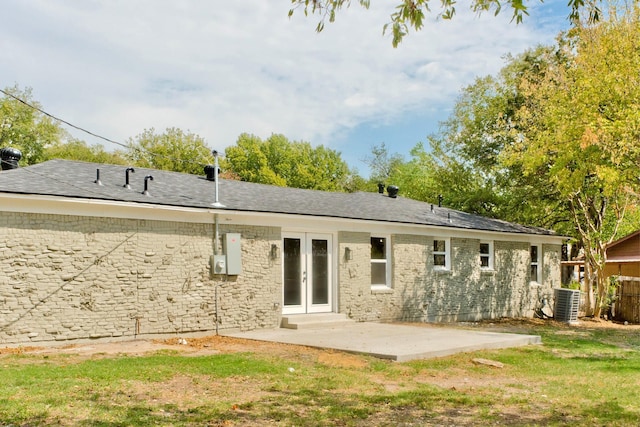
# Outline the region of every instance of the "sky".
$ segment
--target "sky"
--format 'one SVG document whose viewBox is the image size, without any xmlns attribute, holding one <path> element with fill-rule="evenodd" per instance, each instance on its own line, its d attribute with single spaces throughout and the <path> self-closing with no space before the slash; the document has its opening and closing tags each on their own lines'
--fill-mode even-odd
<svg viewBox="0 0 640 427">
<path fill-rule="evenodd" d="M 369 175 L 365 160 L 374 146 L 384 143 L 390 152 L 408 157 L 411 148 L 438 130 L 438 124 L 448 117 L 462 89 L 473 83 L 475 78 L 499 72 L 506 54 L 517 54 L 537 45 L 553 43 L 555 36 L 567 26 L 567 0 L 528 1 L 529 15 L 523 24 L 515 25 L 507 8 L 496 17 L 491 13 L 479 16 L 459 5 L 453 21 L 437 19 L 437 0 L 432 1 L 434 10 L 420 32 L 411 32 L 397 48 L 392 47 L 390 35 L 382 35 L 382 29 L 399 0 L 374 0 L 367 11 L 356 2 L 337 14 L 335 23 L 327 23 L 321 34 L 314 31 L 320 16 L 306 16 L 300 9 L 289 19 L 290 0 L 0 0 L 3 20 L 0 26 L 0 87 L 32 88 L 32 96 L 47 112 L 94 133 L 122 143 L 152 127 L 159 134 L 171 126 L 202 136 L 209 147 L 221 151 L 237 142 L 239 134 L 248 133 L 267 139 L 271 134 L 283 134 L 291 141 L 305 141 L 340 151 L 342 158 L 362 175 Z M 73 136 L 111 150 L 119 147 L 65 126 Z"/>
</svg>

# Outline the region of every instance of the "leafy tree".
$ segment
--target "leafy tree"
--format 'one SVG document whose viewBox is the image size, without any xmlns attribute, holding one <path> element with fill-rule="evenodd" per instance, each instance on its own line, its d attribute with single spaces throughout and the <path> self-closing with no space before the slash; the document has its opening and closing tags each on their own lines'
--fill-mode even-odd
<svg viewBox="0 0 640 427">
<path fill-rule="evenodd" d="M 425 15 L 430 12 L 434 3 L 427 0 L 401 0 L 390 17 L 390 22 L 384 25 L 383 32 L 391 31 L 393 47 L 396 47 L 408 33 L 411 28 L 418 31 L 424 26 Z M 336 13 L 343 8 L 351 6 L 352 0 L 291 0 L 292 7 L 289 11 L 289 16 L 292 16 L 296 9 L 302 9 L 305 15 L 312 14 L 319 15 L 321 18 L 315 30 L 320 33 L 324 28 L 326 20 L 333 23 L 336 18 Z M 523 0 L 471 0 L 470 7 L 475 13 L 491 12 L 495 15 L 499 14 L 505 6 L 512 11 L 512 20 L 521 23 L 528 12 Z M 600 0 L 569 0 L 568 3 L 571 8 L 569 18 L 572 22 L 578 22 L 582 14 L 586 14 L 589 23 L 598 21 L 601 13 L 599 7 Z M 457 0 L 439 0 L 440 12 L 438 16 L 444 19 L 452 19 L 456 12 Z M 356 0 L 362 8 L 369 8 L 371 0 Z"/>
<path fill-rule="evenodd" d="M 245 181 L 290 187 L 331 191 L 345 191 L 355 183 L 346 163 L 342 159 L 339 152 L 329 149 L 321 145 L 314 148 L 308 142 L 292 142 L 282 135 L 274 134 L 265 140 L 251 134 L 241 134 L 235 146 L 228 147 L 225 151 L 225 159 L 223 159 L 223 168 L 232 172 Z"/>
<path fill-rule="evenodd" d="M 511 57 L 498 75 L 481 78 L 464 90 L 450 118 L 442 125 L 439 133 L 430 137 L 430 151 L 425 151 L 420 144 L 412 152 L 411 160 L 401 165 L 398 172 L 420 177 L 402 193 L 419 198 L 434 197 L 434 190 L 443 189 L 446 204 L 460 209 L 526 224 L 553 228 L 562 233 L 575 238 L 584 251 L 586 259 L 586 284 L 597 291 L 593 314 L 598 317 L 607 301 L 608 285 L 603 274 L 607 244 L 638 227 L 640 159 L 640 76 L 640 7 L 636 5 L 619 16 L 612 8 L 607 20 L 592 26 L 580 26 L 561 36 L 557 46 L 536 48 L 516 57 Z"/>
<path fill-rule="evenodd" d="M 30 165 L 43 161 L 45 150 L 52 144 L 60 141 L 66 134 L 58 123 L 31 106 L 40 107 L 38 103 L 32 99 L 32 90 L 28 88 L 21 91 L 17 85 L 4 90 L 4 95 L 0 100 L 0 147 L 11 146 L 18 149 L 22 152 L 21 164 Z"/>
<path fill-rule="evenodd" d="M 390 180 L 405 161 L 403 157 L 397 153 L 391 154 L 384 143 L 373 146 L 371 156 L 366 157 L 364 160 L 370 169 L 370 182 L 377 183 L 383 183 L 390 182 Z"/>
<path fill-rule="evenodd" d="M 431 155 L 436 161 L 435 184 L 445 192 L 449 206 L 470 212 L 521 223 L 553 228 L 564 233 L 573 233 L 564 203 L 558 199 L 547 183 L 523 174 L 522 166 L 517 164 L 504 165 L 504 152 L 519 141 L 529 125 L 521 120 L 518 114 L 526 99 L 523 93 L 523 78 L 536 79 L 544 75 L 552 64 L 566 61 L 552 47 L 538 47 L 515 57 L 508 57 L 506 66 L 495 76 L 489 76 L 476 79 L 475 83 L 464 89 L 448 120 L 442 123 L 438 133 L 429 137 Z M 531 203 L 532 198 L 538 202 Z"/>
<path fill-rule="evenodd" d="M 122 153 L 118 151 L 110 152 L 106 151 L 101 145 L 87 145 L 87 143 L 78 139 L 72 139 L 67 142 L 57 142 L 45 149 L 43 155 L 43 161 L 57 158 L 71 160 L 75 160 L 98 163 L 125 165 L 129 163 Z"/>
<path fill-rule="evenodd" d="M 145 130 L 134 138 L 128 140 L 128 147 L 124 156 L 133 166 L 145 167 L 195 174 L 202 174 L 205 165 L 212 164 L 214 160 L 211 150 L 206 144 L 203 138 L 190 132 L 185 132 L 177 128 L 167 128 L 164 133 L 159 134 L 153 128 Z"/>
<path fill-rule="evenodd" d="M 400 171 L 398 182 L 404 182 L 404 194 L 409 197 L 434 203 L 441 203 L 445 206 L 471 213 L 491 217 L 498 216 L 494 209 L 496 202 L 496 194 L 481 174 L 475 169 L 433 148 L 429 151 L 420 143 L 411 150 L 411 159 Z M 412 181 L 412 177 L 420 178 Z"/>
<path fill-rule="evenodd" d="M 361 176 L 356 169 L 351 169 L 345 182 L 342 189 L 343 191 L 352 193 L 354 192 L 363 191 L 368 192 L 372 191 L 372 188 L 377 188 L 371 185 L 369 180 L 366 179 Z"/>
<path fill-rule="evenodd" d="M 615 236 L 616 240 L 623 237 L 633 233 L 638 230 L 640 223 L 640 203 L 636 203 L 630 205 L 625 215 L 624 221 L 620 225 Z M 636 200 L 640 200 L 640 195 L 636 195 Z"/>
<path fill-rule="evenodd" d="M 506 151 L 505 160 L 508 165 L 518 165 L 526 176 L 543 178 L 558 198 L 565 201 L 585 254 L 585 282 L 597 290 L 594 316 L 598 317 L 607 300 L 608 284 L 605 279 L 606 245 L 615 239 L 629 207 L 637 203 L 638 176 L 640 171 L 640 74 L 640 6 L 634 5 L 621 16 L 612 8 L 607 21 L 591 27 L 580 27 L 569 33 L 560 48 L 565 56 L 571 58 L 567 65 L 550 67 L 542 77 L 525 81 L 523 93 L 527 101 L 518 114 L 520 120 L 528 125 L 522 139 Z"/>
<path fill-rule="evenodd" d="M 518 123 L 515 116 L 524 101 L 518 84 L 524 74 L 542 73 L 546 67 L 546 56 L 552 54 L 552 49 L 539 47 L 514 58 L 510 56 L 508 64 L 498 75 L 479 78 L 462 92 L 449 119 L 441 124 L 439 132 L 428 137 L 428 148 L 422 143 L 418 143 L 411 151 L 408 161 L 396 154 L 390 156 L 384 144 L 373 148 L 373 156 L 367 160 L 373 177 L 381 181 L 398 185 L 403 196 L 437 204 L 442 197 L 443 205 L 471 213 L 529 224 L 551 227 L 556 227 L 566 221 L 556 203 L 531 205 L 528 197 L 533 193 L 549 199 L 549 193 L 546 187 L 525 177 L 515 165 L 507 169 L 502 162 L 501 153 L 518 138 Z"/>
<path fill-rule="evenodd" d="M 435 204 L 442 203 L 448 207 L 471 213 L 487 216 L 497 216 L 493 210 L 495 195 L 491 188 L 487 188 L 480 176 L 472 167 L 466 166 L 455 158 L 440 152 L 436 154 L 433 145 L 427 150 L 423 143 L 418 143 L 410 152 L 410 158 L 406 160 L 398 154 L 389 154 L 384 144 L 372 148 L 372 157 L 366 159 L 372 171 L 367 190 L 372 192 L 377 183 L 392 184 L 398 186 L 402 196 Z"/>
</svg>

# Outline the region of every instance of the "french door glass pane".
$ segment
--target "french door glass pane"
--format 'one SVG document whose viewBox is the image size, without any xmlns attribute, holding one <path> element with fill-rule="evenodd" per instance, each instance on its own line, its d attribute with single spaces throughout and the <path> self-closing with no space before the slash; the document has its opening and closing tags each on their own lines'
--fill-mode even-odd
<svg viewBox="0 0 640 427">
<path fill-rule="evenodd" d="M 301 252 L 301 240 L 294 238 L 285 238 L 283 246 L 284 268 L 284 305 L 302 305 L 302 300 L 300 281 L 302 277 Z"/>
<path fill-rule="evenodd" d="M 327 240 L 320 240 L 312 239 L 312 269 L 313 273 L 312 280 L 312 304 L 328 304 L 329 292 L 328 267 L 328 244 Z"/>
</svg>

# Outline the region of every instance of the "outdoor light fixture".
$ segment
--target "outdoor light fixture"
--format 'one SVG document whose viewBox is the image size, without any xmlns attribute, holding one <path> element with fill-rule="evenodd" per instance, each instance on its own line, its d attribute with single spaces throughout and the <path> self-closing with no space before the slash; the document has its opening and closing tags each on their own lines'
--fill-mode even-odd
<svg viewBox="0 0 640 427">
<path fill-rule="evenodd" d="M 270 254 L 270 258 L 273 260 L 275 260 L 279 258 L 279 249 L 277 244 L 273 244 L 271 245 Z"/>
<path fill-rule="evenodd" d="M 349 261 L 352 260 L 353 256 L 352 251 L 349 247 L 345 247 L 345 260 Z"/>
</svg>

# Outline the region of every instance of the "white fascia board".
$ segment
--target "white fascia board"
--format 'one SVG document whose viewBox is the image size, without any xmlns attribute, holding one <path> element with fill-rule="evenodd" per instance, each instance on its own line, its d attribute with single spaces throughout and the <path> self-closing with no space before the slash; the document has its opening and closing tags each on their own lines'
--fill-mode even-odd
<svg viewBox="0 0 640 427">
<path fill-rule="evenodd" d="M 468 238 L 487 240 L 525 242 L 539 244 L 562 244 L 566 238 L 561 236 L 498 232 L 435 226 L 377 221 L 262 212 L 235 211 L 226 209 L 217 209 L 212 206 L 208 209 L 113 201 L 94 199 L 69 198 L 54 196 L 27 195 L 4 193 L 0 195 L 0 206 L 3 211 L 62 215 L 70 215 L 183 222 L 194 223 L 213 223 L 216 213 L 221 224 L 269 226 L 281 228 L 289 232 L 304 231 L 330 232 L 349 231 L 382 234 L 405 234 L 437 237 Z"/>
<path fill-rule="evenodd" d="M 207 210 L 190 208 L 154 205 L 93 199 L 70 198 L 51 196 L 39 196 L 10 194 L 12 195 L 0 194 L 0 206 L 2 211 L 47 214 L 132 219 L 187 222 L 196 223 L 210 223 L 213 217 L 211 212 Z"/>
</svg>

